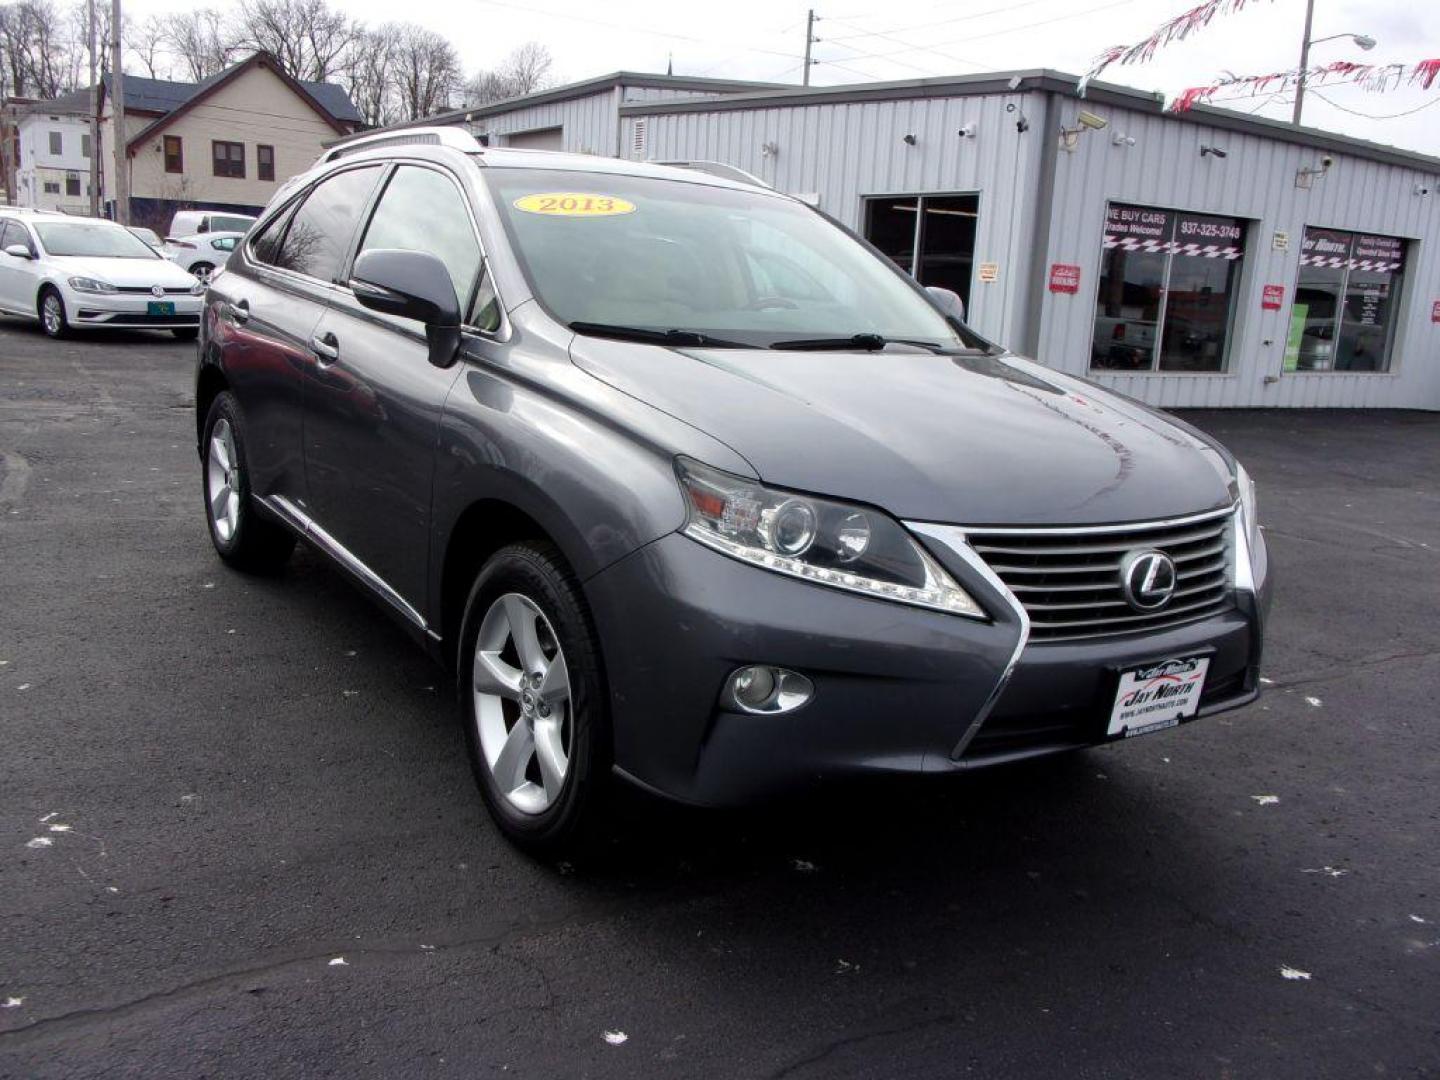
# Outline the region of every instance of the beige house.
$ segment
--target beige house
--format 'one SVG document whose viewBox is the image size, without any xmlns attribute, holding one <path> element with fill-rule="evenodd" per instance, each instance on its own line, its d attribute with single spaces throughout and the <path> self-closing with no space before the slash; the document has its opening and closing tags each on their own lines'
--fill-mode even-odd
<svg viewBox="0 0 1440 1080">
<path fill-rule="evenodd" d="M 361 127 L 361 117 L 342 86 L 298 81 L 285 74 L 271 55 L 259 53 L 198 84 L 124 76 L 125 100 L 124 135 L 129 166 L 131 223 L 165 232 L 174 213 L 181 209 L 211 209 L 254 214 L 264 207 L 281 182 L 313 165 L 326 143 Z M 103 197 L 108 214 L 116 197 L 111 179 L 115 130 L 111 80 L 107 75 L 100 96 Z"/>
</svg>

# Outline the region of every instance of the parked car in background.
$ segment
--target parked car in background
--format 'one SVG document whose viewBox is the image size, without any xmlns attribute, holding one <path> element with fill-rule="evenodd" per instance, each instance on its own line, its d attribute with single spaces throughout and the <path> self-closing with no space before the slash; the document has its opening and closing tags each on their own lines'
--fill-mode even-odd
<svg viewBox="0 0 1440 1080">
<path fill-rule="evenodd" d="M 185 236 L 203 233 L 224 231 L 228 232 L 237 231 L 243 233 L 251 227 L 257 220 L 254 216 L 224 212 L 197 210 L 177 211 L 174 216 L 166 233 L 167 236 Z"/>
<path fill-rule="evenodd" d="M 208 282 L 212 274 L 225 263 L 244 234 L 243 232 L 213 232 L 183 237 L 167 237 L 164 242 L 162 255 L 203 282 Z"/>
<path fill-rule="evenodd" d="M 134 235 L 156 251 L 160 251 L 163 242 L 158 234 L 154 231 L 148 228 L 132 226 L 127 226 L 128 230 Z"/>
<path fill-rule="evenodd" d="M 47 335 L 58 338 L 74 330 L 100 327 L 171 330 L 176 337 L 192 338 L 197 334 L 204 286 L 122 226 L 105 220 L 53 214 L 15 214 L 0 210 L 0 311 L 38 321 Z"/>
<path fill-rule="evenodd" d="M 1139 403 L 1007 352 L 979 337 L 902 271 L 811 206 L 762 186 L 688 169 L 580 155 L 486 148 L 452 128 L 356 139 L 286 186 L 207 291 L 194 399 L 204 512 L 218 556 L 238 568 L 275 569 L 303 537 L 382 604 L 456 676 L 472 769 L 495 821 L 512 840 L 540 849 L 566 844 L 593 819 L 612 775 L 691 805 L 739 804 L 831 775 L 950 774 L 1162 730 L 1255 701 L 1269 583 L 1253 485 L 1244 468 L 1211 437 Z"/>
</svg>

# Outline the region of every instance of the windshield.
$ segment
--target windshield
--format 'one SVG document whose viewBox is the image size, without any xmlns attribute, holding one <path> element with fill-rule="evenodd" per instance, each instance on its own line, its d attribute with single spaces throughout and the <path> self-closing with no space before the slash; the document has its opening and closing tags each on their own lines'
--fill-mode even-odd
<svg viewBox="0 0 1440 1080">
<path fill-rule="evenodd" d="M 834 339 L 838 349 L 857 339 L 867 347 L 878 338 L 948 349 L 986 348 L 984 341 L 951 323 L 892 265 L 816 212 L 795 201 L 759 192 L 638 176 L 491 167 L 481 172 L 495 196 L 513 246 L 536 296 L 555 317 L 588 333 L 604 327 L 673 334 L 675 343 L 777 347 L 793 341 L 812 346 Z"/>
<path fill-rule="evenodd" d="M 58 223 L 37 223 L 34 227 L 46 252 L 53 256 L 111 257 L 120 258 L 161 258 L 150 247 L 123 227 L 101 221 L 77 221 Z"/>
</svg>

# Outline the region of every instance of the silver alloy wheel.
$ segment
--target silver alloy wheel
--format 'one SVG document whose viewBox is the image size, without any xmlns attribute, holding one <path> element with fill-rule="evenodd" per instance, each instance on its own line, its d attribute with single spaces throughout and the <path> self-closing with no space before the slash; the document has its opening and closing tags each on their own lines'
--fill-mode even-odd
<svg viewBox="0 0 1440 1080">
<path fill-rule="evenodd" d="M 239 488 L 241 472 L 230 422 L 222 416 L 212 430 L 207 461 L 207 482 L 206 487 L 208 510 L 217 535 L 228 544 L 234 537 L 240 524 L 241 504 Z"/>
<path fill-rule="evenodd" d="M 42 303 L 42 319 L 46 331 L 53 336 L 59 334 L 62 328 L 64 316 L 62 302 L 59 296 L 53 292 L 47 292 Z"/>
<path fill-rule="evenodd" d="M 513 807 L 528 815 L 542 813 L 560 797 L 568 770 L 574 730 L 568 670 L 560 644 L 547 617 L 530 599 L 518 593 L 508 593 L 494 600 L 483 618 L 476 643 L 473 664 L 474 710 L 482 754 L 498 789 Z"/>
</svg>

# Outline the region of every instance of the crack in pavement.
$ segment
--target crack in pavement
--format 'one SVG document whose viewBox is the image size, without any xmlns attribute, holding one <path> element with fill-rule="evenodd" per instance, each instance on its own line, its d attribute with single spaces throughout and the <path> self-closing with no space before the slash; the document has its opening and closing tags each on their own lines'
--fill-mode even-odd
<svg viewBox="0 0 1440 1080">
<path fill-rule="evenodd" d="M 600 921 L 625 908 L 625 898 L 618 898 L 605 904 L 563 909 L 545 919 L 530 919 L 503 924 L 483 933 L 434 945 L 434 949 L 420 949 L 418 939 L 414 944 L 374 945 L 358 948 L 347 943 L 284 958 L 251 967 L 232 969 L 218 974 L 206 976 L 108 1006 L 77 1009 L 56 1016 L 43 1018 L 0 1034 L 0 1050 L 31 1045 L 47 1038 L 64 1037 L 95 1022 L 122 1019 L 142 1012 L 155 1004 L 181 1002 L 219 990 L 238 990 L 256 977 L 326 961 L 342 953 L 348 958 L 369 956 L 394 959 L 423 958 L 480 947 L 526 965 L 511 953 L 497 953 L 507 942 L 532 934 Z M 547 979 L 542 979 L 551 1004 L 554 1000 Z"/>
<path fill-rule="evenodd" d="M 809 1055 L 795 1060 L 768 1075 L 767 1080 L 775 1080 L 792 1075 L 812 1065 L 818 1064 L 842 1048 L 876 1039 L 906 1034 L 926 1027 L 952 1023 L 956 1018 L 955 1014 L 946 1013 L 939 1016 L 923 1018 L 885 1028 L 875 1029 L 835 1039 L 823 1044 Z"/>
<path fill-rule="evenodd" d="M 1287 689 L 1319 683 L 1327 683 L 1344 678 L 1359 671 L 1401 661 L 1425 660 L 1440 657 L 1440 650 L 1425 650 L 1416 652 L 1396 653 L 1378 657 L 1364 658 L 1321 674 L 1308 675 L 1304 674 L 1288 679 L 1277 679 L 1268 685 L 1268 689 L 1273 690 Z"/>
</svg>

